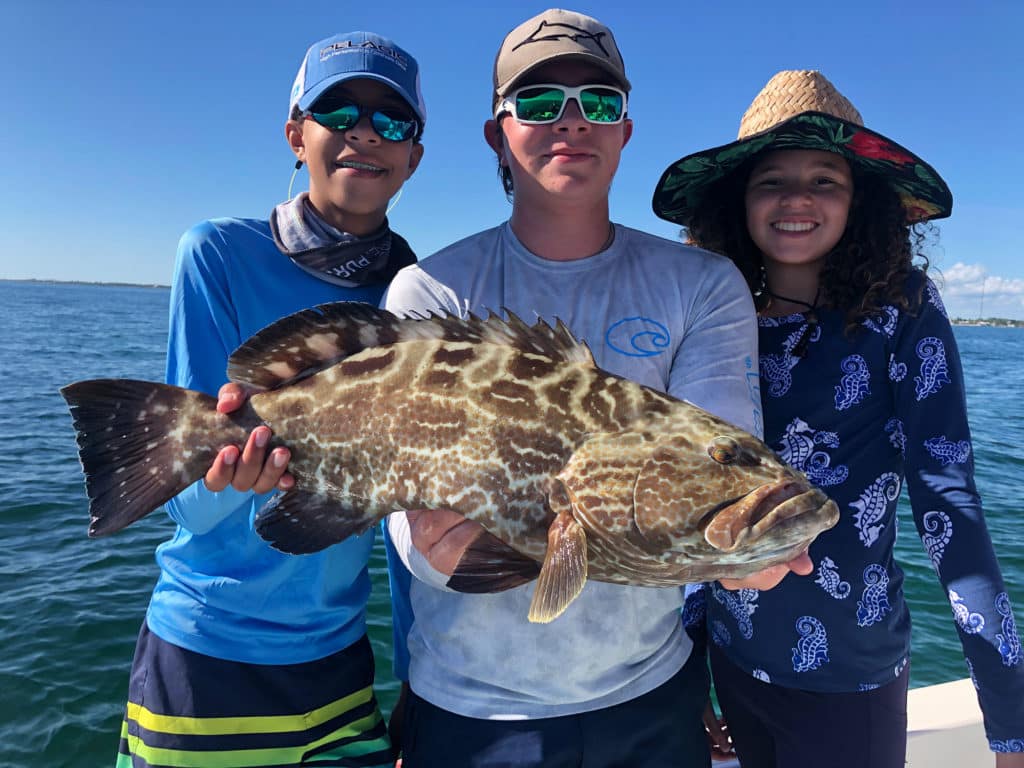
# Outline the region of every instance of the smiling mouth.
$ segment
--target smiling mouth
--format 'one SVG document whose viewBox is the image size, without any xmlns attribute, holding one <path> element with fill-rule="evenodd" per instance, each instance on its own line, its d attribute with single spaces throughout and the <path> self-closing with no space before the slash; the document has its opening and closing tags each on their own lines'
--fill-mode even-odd
<svg viewBox="0 0 1024 768">
<path fill-rule="evenodd" d="M 384 169 L 371 164 L 355 161 L 343 161 L 338 163 L 338 167 L 378 173 L 385 173 Z"/>
<path fill-rule="evenodd" d="M 817 224 L 810 222 L 776 222 L 771 225 L 774 229 L 786 232 L 807 232 L 817 227 Z"/>
</svg>

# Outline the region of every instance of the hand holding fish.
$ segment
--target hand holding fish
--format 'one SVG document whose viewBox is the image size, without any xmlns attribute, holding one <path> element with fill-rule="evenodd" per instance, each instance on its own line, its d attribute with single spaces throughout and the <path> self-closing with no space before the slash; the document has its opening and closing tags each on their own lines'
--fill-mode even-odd
<svg viewBox="0 0 1024 768">
<path fill-rule="evenodd" d="M 486 531 L 482 525 L 476 522 L 469 520 L 459 513 L 445 509 L 415 510 L 407 512 L 412 543 L 424 556 L 434 569 L 448 576 L 452 576 L 464 553 L 475 540 Z"/>
<path fill-rule="evenodd" d="M 718 579 L 719 583 L 726 589 L 731 590 L 750 589 L 767 590 L 776 586 L 791 572 L 804 576 L 808 575 L 813 572 L 814 567 L 806 549 L 791 560 L 785 563 L 771 566 L 742 579 Z"/>
<path fill-rule="evenodd" d="M 203 479 L 207 490 L 219 492 L 230 486 L 239 491 L 253 490 L 257 494 L 266 493 L 276 488 L 282 491 L 289 491 L 295 484 L 293 476 L 286 471 L 290 456 L 289 449 L 278 445 L 267 455 L 266 448 L 271 436 L 271 429 L 260 426 L 251 432 L 242 450 L 235 445 L 223 446 Z M 242 386 L 231 381 L 221 387 L 218 393 L 217 412 L 225 414 L 238 410 L 249 395 Z"/>
</svg>

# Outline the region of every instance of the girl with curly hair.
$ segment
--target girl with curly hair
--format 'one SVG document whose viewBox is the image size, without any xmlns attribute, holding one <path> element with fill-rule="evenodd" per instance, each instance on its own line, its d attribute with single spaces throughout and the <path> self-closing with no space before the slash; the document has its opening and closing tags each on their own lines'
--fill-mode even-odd
<svg viewBox="0 0 1024 768">
<path fill-rule="evenodd" d="M 926 221 L 951 214 L 951 192 L 935 170 L 897 143 L 865 128 L 857 109 L 818 71 L 785 71 L 772 78 L 744 114 L 737 142 L 686 156 L 666 169 L 653 196 L 656 215 L 684 226 L 691 243 L 728 256 L 745 276 L 759 312 L 760 379 L 765 440 L 839 504 L 841 521 L 811 544 L 814 578 L 785 580 L 775 590 L 730 592 L 713 583 L 705 590 L 711 666 L 728 731 L 744 768 L 817 765 L 903 768 L 906 750 L 906 707 L 910 652 L 910 618 L 903 592 L 903 573 L 894 558 L 897 501 L 905 481 L 916 526 L 949 601 L 967 662 L 977 687 L 987 735 L 999 768 L 1024 765 L 1024 661 L 1011 607 L 976 490 L 960 360 L 952 330 L 922 251 L 931 229 Z"/>
</svg>

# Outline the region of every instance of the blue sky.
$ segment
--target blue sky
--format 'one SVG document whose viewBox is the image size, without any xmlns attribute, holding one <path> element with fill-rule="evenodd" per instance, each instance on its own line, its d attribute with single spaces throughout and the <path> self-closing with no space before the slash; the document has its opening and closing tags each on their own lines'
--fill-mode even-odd
<svg viewBox="0 0 1024 768">
<path fill-rule="evenodd" d="M 0 97 L 6 114 L 0 126 L 0 277 L 168 283 L 178 236 L 193 223 L 212 216 L 264 216 L 286 196 L 293 160 L 283 135 L 289 87 L 308 44 L 337 31 L 364 29 L 393 38 L 419 59 L 428 111 L 425 158 L 391 215 L 392 224 L 422 256 L 507 217 L 509 210 L 481 131 L 488 114 L 492 60 L 504 33 L 549 3 L 464 0 L 348 2 L 135 2 L 5 2 L 0 30 Z M 595 16 L 613 28 L 634 86 L 629 111 L 636 125 L 612 191 L 612 216 L 621 223 L 673 238 L 678 230 L 650 212 L 652 188 L 665 166 L 684 154 L 734 139 L 742 112 L 771 75 L 781 69 L 821 69 L 858 108 L 868 125 L 914 150 L 943 174 L 955 194 L 954 216 L 940 223 L 939 243 L 929 254 L 944 277 L 943 293 L 951 315 L 1024 317 L 1024 157 L 1023 54 L 1024 5 L 1010 1 L 905 3 L 865 0 L 861 3 L 599 0 L 567 6 Z"/>
</svg>

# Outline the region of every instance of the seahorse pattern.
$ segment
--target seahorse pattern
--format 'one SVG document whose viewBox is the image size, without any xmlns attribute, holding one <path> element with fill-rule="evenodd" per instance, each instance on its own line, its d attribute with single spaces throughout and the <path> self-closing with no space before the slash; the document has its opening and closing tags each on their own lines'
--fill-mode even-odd
<svg viewBox="0 0 1024 768">
<path fill-rule="evenodd" d="M 829 662 L 828 653 L 827 634 L 824 626 L 819 620 L 811 616 L 803 616 L 796 621 L 796 628 L 800 638 L 792 651 L 793 668 L 795 672 L 805 672 L 817 669 L 823 664 Z"/>
<path fill-rule="evenodd" d="M 841 369 L 844 373 L 839 383 L 835 388 L 835 409 L 842 411 L 862 401 L 865 396 L 870 393 L 869 386 L 870 373 L 865 359 L 860 354 L 853 354 L 842 360 Z"/>
<path fill-rule="evenodd" d="M 966 463 L 970 455 L 971 446 L 969 440 L 952 441 L 947 439 L 945 435 L 924 441 L 924 445 L 930 455 L 944 466 Z"/>
<path fill-rule="evenodd" d="M 732 591 L 725 589 L 716 582 L 712 582 L 712 591 L 716 600 L 725 606 L 736 622 L 741 636 L 746 639 L 750 639 L 753 635 L 753 624 L 751 618 L 757 608 L 757 601 L 760 591 L 753 589 L 743 589 Z"/>
<path fill-rule="evenodd" d="M 813 430 L 803 419 L 795 418 L 786 428 L 775 448 L 784 461 L 805 473 L 814 485 L 821 487 L 837 485 L 845 481 L 850 473 L 846 465 L 831 467 L 831 457 L 826 451 L 814 451 L 814 445 L 822 445 L 829 448 L 836 448 L 840 445 L 838 435 L 834 432 Z"/>
<path fill-rule="evenodd" d="M 1009 597 L 1005 591 L 996 596 L 996 608 L 1001 618 L 1002 633 L 996 635 L 1003 664 L 1009 667 L 1015 666 L 1021 662 L 1022 652 L 1020 639 L 1016 628 Z"/>
<path fill-rule="evenodd" d="M 925 337 L 917 344 L 916 353 L 921 361 L 920 374 L 914 378 L 916 395 L 918 402 L 939 391 L 944 384 L 950 383 L 944 343 L 935 337 Z"/>
<path fill-rule="evenodd" d="M 985 622 L 984 617 L 979 613 L 971 612 L 967 606 L 963 598 L 954 590 L 950 589 L 948 594 L 954 617 L 957 623 L 965 633 L 972 634 L 976 634 L 984 628 Z"/>
<path fill-rule="evenodd" d="M 923 515 L 922 524 L 926 532 L 921 538 L 934 568 L 937 572 L 946 547 L 950 540 L 953 532 L 953 524 L 948 514 L 940 510 L 932 510 Z"/>
<path fill-rule="evenodd" d="M 814 582 L 818 584 L 830 595 L 835 599 L 844 599 L 850 595 L 852 588 L 849 582 L 841 580 L 837 567 L 832 558 L 825 556 L 819 564 L 818 569 L 818 577 Z"/>
<path fill-rule="evenodd" d="M 850 503 L 850 506 L 857 510 L 854 515 L 855 526 L 858 530 L 860 539 L 864 545 L 869 547 L 875 543 L 883 526 L 881 522 L 885 514 L 887 502 L 898 498 L 901 487 L 901 480 L 898 474 L 891 472 L 885 472 L 877 479 L 863 492 L 858 500 Z"/>
<path fill-rule="evenodd" d="M 871 330 L 890 338 L 894 335 L 896 329 L 898 318 L 898 311 L 893 305 L 887 305 L 882 308 L 881 315 L 876 318 L 868 318 L 863 321 L 863 325 Z"/>
<path fill-rule="evenodd" d="M 782 354 L 766 355 L 761 356 L 759 367 L 761 377 L 768 382 L 768 392 L 771 397 L 781 397 L 788 392 L 792 382 L 791 370 L 798 364 L 801 359 L 792 355 L 791 351 L 802 335 L 807 324 L 805 323 L 788 335 L 784 343 Z M 778 325 L 780 321 L 802 318 L 799 314 L 788 318 L 765 318 L 760 321 L 763 325 Z M 820 334 L 820 328 L 810 336 L 809 342 L 816 341 Z"/>
<path fill-rule="evenodd" d="M 871 564 L 864 570 L 863 577 L 865 588 L 862 594 L 862 598 L 858 603 L 857 618 L 858 626 L 867 627 L 883 619 L 886 614 L 891 611 L 887 591 L 889 580 L 884 568 L 878 564 Z"/>
</svg>

